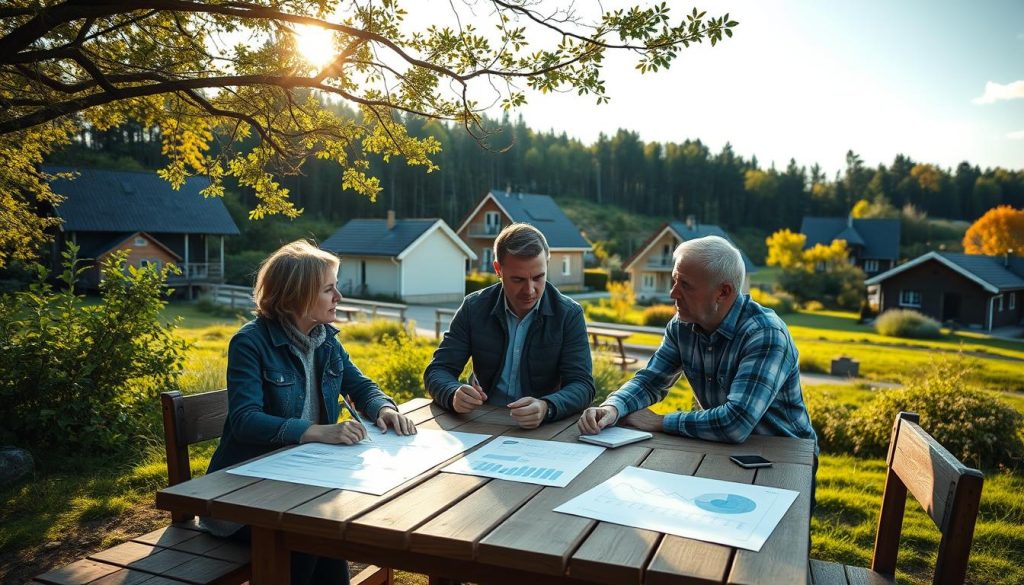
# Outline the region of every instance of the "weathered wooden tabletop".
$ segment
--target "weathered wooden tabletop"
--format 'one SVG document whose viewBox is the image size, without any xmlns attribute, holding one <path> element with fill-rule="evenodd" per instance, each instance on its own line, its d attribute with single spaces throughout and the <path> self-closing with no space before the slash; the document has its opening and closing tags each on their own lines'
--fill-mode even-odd
<svg viewBox="0 0 1024 585">
<path fill-rule="evenodd" d="M 813 441 L 771 437 L 752 437 L 743 445 L 729 445 L 656 434 L 652 440 L 608 450 L 565 488 L 546 487 L 495 479 L 438 472 L 448 461 L 381 496 L 229 474 L 222 470 L 157 492 L 157 507 L 245 523 L 252 526 L 252 584 L 287 582 L 289 550 L 298 550 L 438 576 L 481 583 L 649 583 L 755 583 L 796 585 L 807 582 Z M 554 508 L 598 484 L 630 465 L 668 472 L 792 489 L 801 493 L 759 553 L 553 512 Z M 579 434 L 573 418 L 526 431 L 515 427 L 504 408 L 486 407 L 464 416 L 445 412 L 423 399 L 416 399 L 400 406 L 420 427 L 574 442 Z M 748 471 L 728 461 L 729 454 L 761 454 L 775 463 L 769 468 Z"/>
</svg>

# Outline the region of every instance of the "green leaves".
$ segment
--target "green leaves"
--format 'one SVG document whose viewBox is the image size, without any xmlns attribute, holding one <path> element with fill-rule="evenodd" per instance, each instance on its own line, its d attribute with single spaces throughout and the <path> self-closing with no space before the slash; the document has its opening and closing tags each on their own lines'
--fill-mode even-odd
<svg viewBox="0 0 1024 585">
<path fill-rule="evenodd" d="M 299 173 L 305 160 L 312 156 L 335 162 L 344 169 L 342 186 L 374 199 L 380 182 L 366 174 L 366 154 L 403 158 L 408 165 L 436 168 L 430 158 L 440 149 L 437 141 L 411 137 L 401 129 L 401 117 L 408 114 L 465 124 L 484 145 L 491 129 L 480 127 L 483 109 L 497 103 L 507 111 L 525 105 L 527 87 L 543 93 L 569 91 L 608 102 L 602 67 L 607 50 L 634 53 L 640 72 L 657 72 L 669 68 L 681 49 L 706 40 L 716 44 L 738 24 L 726 15 L 714 18 L 695 8 L 674 24 L 669 2 L 611 10 L 593 18 L 583 18 L 570 6 L 504 1 L 439 4 L 427 25 L 408 22 L 400 0 L 366 3 L 305 0 L 264 3 L 171 3 L 156 0 L 136 0 L 131 3 L 69 3 L 47 0 L 25 14 L 10 12 L 0 22 L 0 168 L 0 268 L 10 258 L 28 258 L 54 222 L 32 216 L 33 201 L 53 202 L 53 193 L 34 169 L 46 154 L 68 142 L 82 127 L 111 128 L 129 119 L 160 128 L 167 163 L 159 175 L 178 188 L 189 176 L 208 175 L 213 181 L 206 196 L 223 195 L 222 181 L 228 177 L 253 190 L 258 202 L 249 217 L 298 214 L 279 178 Z M 302 25 L 331 32 L 323 49 L 330 64 L 320 69 L 297 50 Z M 328 104 L 339 99 L 362 113 L 356 120 L 342 118 Z"/>
<path fill-rule="evenodd" d="M 174 324 L 159 322 L 159 314 L 165 303 L 167 277 L 176 270 L 172 265 L 160 270 L 124 266 L 126 252 L 113 253 L 102 265 L 101 300 L 98 305 L 75 293 L 73 286 L 87 268 L 77 257 L 78 248 L 71 244 L 65 252 L 60 288 L 45 282 L 46 270 L 41 266 L 33 267 L 40 278 L 24 291 L 0 297 L 0 415 L 5 424 L 0 429 L 0 440 L 34 448 L 37 455 L 49 452 L 83 453 L 92 450 L 110 453 L 130 447 L 129 439 L 156 431 L 148 426 L 160 391 L 173 388 L 180 370 L 185 343 L 173 335 Z"/>
</svg>

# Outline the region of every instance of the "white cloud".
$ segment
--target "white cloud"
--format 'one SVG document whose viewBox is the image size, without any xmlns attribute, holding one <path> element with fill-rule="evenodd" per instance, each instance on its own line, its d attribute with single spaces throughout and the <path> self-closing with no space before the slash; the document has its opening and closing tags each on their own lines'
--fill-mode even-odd
<svg viewBox="0 0 1024 585">
<path fill-rule="evenodd" d="M 1024 140 L 1024 130 L 1007 133 L 1006 138 L 1013 140 Z"/>
<path fill-rule="evenodd" d="M 1024 98 L 1024 80 L 1018 80 L 1005 85 L 990 81 L 986 83 L 984 95 L 972 100 L 973 104 L 990 104 L 1002 100 L 1008 100 L 1020 98 Z"/>
</svg>

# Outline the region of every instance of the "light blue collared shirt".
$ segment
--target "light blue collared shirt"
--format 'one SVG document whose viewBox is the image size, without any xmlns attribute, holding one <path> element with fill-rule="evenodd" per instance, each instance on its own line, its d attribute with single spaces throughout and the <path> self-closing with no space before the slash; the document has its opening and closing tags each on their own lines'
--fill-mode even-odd
<svg viewBox="0 0 1024 585">
<path fill-rule="evenodd" d="M 503 298 L 508 332 L 508 342 L 502 371 L 494 386 L 493 390 L 488 396 L 488 404 L 504 406 L 522 397 L 520 374 L 521 370 L 520 365 L 527 334 L 540 305 L 539 297 L 533 308 L 520 320 L 509 306 L 507 298 Z"/>
</svg>

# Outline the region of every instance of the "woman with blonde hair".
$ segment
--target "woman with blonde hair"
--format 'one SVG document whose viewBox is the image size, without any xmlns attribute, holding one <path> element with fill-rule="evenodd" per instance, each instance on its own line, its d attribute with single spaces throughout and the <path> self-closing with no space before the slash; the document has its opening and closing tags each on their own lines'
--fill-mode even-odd
<svg viewBox="0 0 1024 585">
<path fill-rule="evenodd" d="M 340 259 L 302 240 L 282 246 L 261 264 L 254 289 L 256 319 L 243 325 L 231 339 L 228 350 L 227 384 L 229 409 L 221 441 L 212 457 L 208 472 L 216 471 L 291 444 L 314 442 L 351 445 L 365 439 L 367 430 L 354 419 L 339 424 L 340 401 L 349 395 L 357 408 L 383 432 L 390 428 L 402 436 L 417 432 L 412 421 L 399 412 L 394 402 L 353 364 L 347 352 L 336 338 L 335 308 L 341 297 L 336 285 Z M 343 560 L 292 552 L 292 584 L 348 583 L 347 563 Z M 202 524 L 214 535 L 248 540 L 248 527 L 203 517 Z"/>
</svg>

